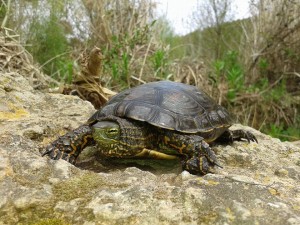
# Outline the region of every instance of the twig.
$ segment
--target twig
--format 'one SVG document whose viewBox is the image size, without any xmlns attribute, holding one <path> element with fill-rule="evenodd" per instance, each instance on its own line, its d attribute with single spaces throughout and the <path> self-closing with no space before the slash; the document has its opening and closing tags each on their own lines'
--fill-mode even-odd
<svg viewBox="0 0 300 225">
<path fill-rule="evenodd" d="M 285 72 L 285 74 L 294 75 L 300 78 L 300 74 L 296 72 Z"/>
<path fill-rule="evenodd" d="M 145 84 L 146 82 L 139 78 L 132 75 L 131 78 L 140 82 L 141 83 Z"/>
<path fill-rule="evenodd" d="M 153 37 L 152 37 L 149 42 L 145 55 L 142 66 L 140 71 L 139 78 L 137 79 L 141 80 L 144 68 L 148 54 L 148 53 L 150 49 L 150 47 L 152 43 Z"/>
<path fill-rule="evenodd" d="M 267 88 L 259 93 L 261 95 L 266 92 L 270 90 L 271 89 L 280 82 L 283 77 L 283 75 L 282 75 L 278 78 L 280 79 L 278 79 Z"/>
<path fill-rule="evenodd" d="M 193 79 L 194 77 L 195 82 L 195 86 L 198 86 L 198 81 L 194 72 L 192 68 L 188 65 L 187 66 L 188 69 L 192 75 Z"/>
<path fill-rule="evenodd" d="M 45 65 L 49 63 L 55 59 L 67 54 L 71 53 L 73 51 L 67 51 L 69 52 L 65 52 L 61 54 L 59 54 L 53 57 L 48 60 L 43 64 L 38 68 L 41 69 L 45 66 Z"/>
</svg>

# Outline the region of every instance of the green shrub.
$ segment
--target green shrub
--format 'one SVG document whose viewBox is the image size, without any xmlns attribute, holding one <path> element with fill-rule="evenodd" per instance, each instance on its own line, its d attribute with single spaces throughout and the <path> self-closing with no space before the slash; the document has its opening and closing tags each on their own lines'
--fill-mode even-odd
<svg viewBox="0 0 300 225">
<path fill-rule="evenodd" d="M 110 82 L 110 86 L 118 87 L 119 90 L 136 85 L 131 76 L 139 77 L 145 81 L 153 79 L 155 77 L 166 79 L 168 68 L 168 53 L 162 46 L 149 40 L 155 22 L 148 24 L 144 27 L 141 27 L 135 30 L 131 36 L 127 33 L 118 35 L 113 37 L 110 44 L 103 52 L 105 59 L 103 63 L 104 71 L 104 75 L 111 78 Z"/>
<path fill-rule="evenodd" d="M 285 127 L 282 123 L 278 125 L 272 124 L 263 128 L 263 131 L 273 137 L 281 139 L 283 141 L 295 141 L 300 139 L 300 132 L 298 127 L 295 126 Z"/>
<path fill-rule="evenodd" d="M 43 71 L 50 76 L 58 80 L 62 80 L 67 82 L 71 82 L 72 78 L 73 64 L 72 60 L 68 57 L 69 51 L 69 47 L 66 35 L 65 35 L 63 27 L 60 23 L 59 19 L 56 15 L 52 14 L 49 18 L 42 19 L 36 23 L 32 23 L 30 29 L 31 37 L 28 41 L 28 50 L 32 53 L 33 57 L 37 60 L 42 67 Z"/>
<path fill-rule="evenodd" d="M 156 76 L 160 78 L 166 79 L 167 75 L 168 75 L 166 70 L 167 66 L 168 57 L 166 53 L 167 52 L 162 49 L 157 49 L 159 50 L 155 51 L 151 58 L 151 59 L 155 73 L 155 77 Z"/>
<path fill-rule="evenodd" d="M 222 60 L 218 60 L 213 63 L 213 68 L 216 80 L 217 83 L 226 82 L 228 86 L 227 97 L 229 101 L 233 101 L 237 97 L 235 96 L 245 88 L 244 83 L 244 74 L 243 69 L 241 65 L 238 60 L 238 53 L 235 51 L 228 51 Z"/>
</svg>

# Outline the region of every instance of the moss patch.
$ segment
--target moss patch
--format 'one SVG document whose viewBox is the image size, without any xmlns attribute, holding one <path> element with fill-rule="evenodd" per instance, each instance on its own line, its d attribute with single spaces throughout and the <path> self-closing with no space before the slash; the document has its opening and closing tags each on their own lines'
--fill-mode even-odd
<svg viewBox="0 0 300 225">
<path fill-rule="evenodd" d="M 43 219 L 37 222 L 31 223 L 28 225 L 71 225 L 71 224 L 64 221 L 60 219 Z"/>
<path fill-rule="evenodd" d="M 61 201 L 69 201 L 76 198 L 86 198 L 84 199 L 91 197 L 94 192 L 93 190 L 100 188 L 106 184 L 106 183 L 98 174 L 91 172 L 87 171 L 82 175 L 78 177 L 72 178 L 55 185 L 54 187 L 54 191 L 53 191 L 57 199 Z"/>
</svg>

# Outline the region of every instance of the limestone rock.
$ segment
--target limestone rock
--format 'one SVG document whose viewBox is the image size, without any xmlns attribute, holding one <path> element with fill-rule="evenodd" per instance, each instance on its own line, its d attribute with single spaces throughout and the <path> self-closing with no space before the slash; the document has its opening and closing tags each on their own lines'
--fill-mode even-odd
<svg viewBox="0 0 300 225">
<path fill-rule="evenodd" d="M 25 78 L 18 73 L 8 74 L 0 74 L 0 216 L 0 224 L 123 224 L 279 224 L 300 224 L 300 148 L 291 143 L 279 141 L 250 128 L 235 124 L 232 129 L 240 128 L 249 129 L 257 136 L 259 143 L 237 142 L 230 146 L 217 145 L 213 148 L 223 168 L 217 168 L 215 174 L 208 174 L 202 177 L 192 175 L 180 169 L 179 163 L 175 162 L 175 170 L 168 170 L 167 161 L 160 162 L 162 166 L 155 170 L 148 166 L 132 167 L 132 162 L 116 168 L 117 163 L 110 162 L 105 166 L 98 162 L 95 156 L 88 154 L 82 158 L 81 169 L 61 160 L 55 161 L 40 156 L 40 152 L 51 140 L 86 121 L 94 111 L 92 105 L 76 97 L 45 93 L 35 90 Z"/>
</svg>

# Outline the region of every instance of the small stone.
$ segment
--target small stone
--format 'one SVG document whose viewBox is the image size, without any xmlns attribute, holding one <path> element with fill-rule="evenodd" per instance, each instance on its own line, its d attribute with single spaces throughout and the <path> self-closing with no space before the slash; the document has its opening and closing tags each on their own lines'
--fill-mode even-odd
<svg viewBox="0 0 300 225">
<path fill-rule="evenodd" d="M 182 180 L 189 180 L 189 179 L 194 177 L 195 176 L 191 174 L 187 171 L 185 169 L 181 174 Z"/>
</svg>

